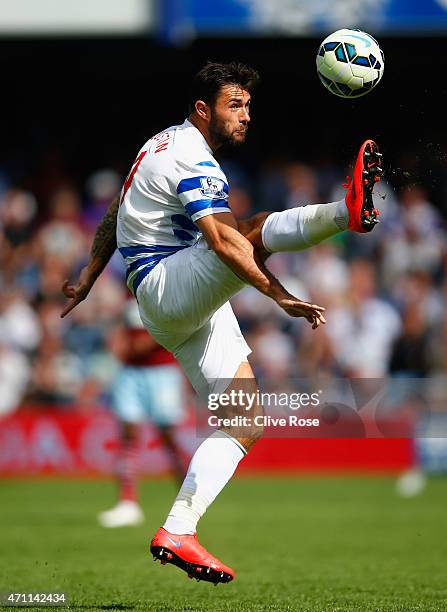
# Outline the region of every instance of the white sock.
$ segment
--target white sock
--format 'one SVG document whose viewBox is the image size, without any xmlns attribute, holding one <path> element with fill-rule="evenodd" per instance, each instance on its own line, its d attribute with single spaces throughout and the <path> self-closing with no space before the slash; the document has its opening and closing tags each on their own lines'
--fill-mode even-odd
<svg viewBox="0 0 447 612">
<path fill-rule="evenodd" d="M 220 431 L 216 431 L 199 446 L 194 455 L 189 466 L 187 474 L 165 523 L 163 527 L 169 532 L 175 534 L 195 534 L 197 522 L 233 475 L 240 460 L 245 456 L 246 452 L 236 439 Z"/>
<path fill-rule="evenodd" d="M 349 221 L 349 213 L 344 199 L 342 201 L 325 204 L 310 205 L 294 208 L 279 212 L 275 212 L 268 216 L 262 229 L 262 238 L 264 246 L 269 252 L 296 251 L 308 248 L 346 229 Z"/>
</svg>

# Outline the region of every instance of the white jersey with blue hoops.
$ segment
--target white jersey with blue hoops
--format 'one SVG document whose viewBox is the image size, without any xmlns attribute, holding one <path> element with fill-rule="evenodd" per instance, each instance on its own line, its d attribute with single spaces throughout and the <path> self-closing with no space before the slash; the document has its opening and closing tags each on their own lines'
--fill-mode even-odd
<svg viewBox="0 0 447 612">
<path fill-rule="evenodd" d="M 123 186 L 117 220 L 117 245 L 127 265 L 127 283 L 134 295 L 141 282 L 160 260 L 180 250 L 193 245 L 201 235 L 195 222 L 206 215 L 223 212 L 230 212 L 228 201 L 228 183 L 225 175 L 213 156 L 212 151 L 201 133 L 188 119 L 183 124 L 171 127 L 148 140 L 140 151 Z"/>
</svg>

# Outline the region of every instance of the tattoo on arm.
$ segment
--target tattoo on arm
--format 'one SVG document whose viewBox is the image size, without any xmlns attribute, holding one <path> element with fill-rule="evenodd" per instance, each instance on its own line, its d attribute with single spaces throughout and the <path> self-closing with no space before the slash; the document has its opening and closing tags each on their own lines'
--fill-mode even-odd
<svg viewBox="0 0 447 612">
<path fill-rule="evenodd" d="M 119 195 L 115 197 L 104 216 L 97 228 L 94 239 L 91 251 L 91 258 L 96 261 L 97 265 L 103 269 L 110 259 L 117 247 L 116 236 L 117 215 L 119 204 Z"/>
</svg>

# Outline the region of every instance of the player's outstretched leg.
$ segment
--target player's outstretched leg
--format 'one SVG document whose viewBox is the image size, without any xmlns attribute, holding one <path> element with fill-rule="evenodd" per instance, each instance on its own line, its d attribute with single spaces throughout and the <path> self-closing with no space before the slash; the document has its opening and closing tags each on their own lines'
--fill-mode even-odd
<svg viewBox="0 0 447 612">
<path fill-rule="evenodd" d="M 374 184 L 383 176 L 382 157 L 375 141 L 367 140 L 362 145 L 357 157 L 352 180 L 348 177 L 346 198 L 338 202 L 303 206 L 273 213 L 261 213 L 247 220 L 239 222 L 239 230 L 253 244 L 264 259 L 273 252 L 298 251 L 309 248 L 338 233 L 347 229 L 362 233 L 371 231 L 378 222 L 378 212 L 373 203 L 372 196 Z"/>
</svg>

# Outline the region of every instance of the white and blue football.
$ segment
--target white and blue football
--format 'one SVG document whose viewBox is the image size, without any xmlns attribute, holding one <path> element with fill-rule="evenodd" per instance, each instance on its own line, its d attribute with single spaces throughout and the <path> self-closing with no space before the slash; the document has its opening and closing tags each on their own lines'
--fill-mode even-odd
<svg viewBox="0 0 447 612">
<path fill-rule="evenodd" d="M 323 40 L 317 52 L 316 63 L 318 75 L 322 83 L 331 93 L 344 98 L 358 98 L 368 93 L 378 84 L 382 77 L 384 69 L 384 55 L 377 41 L 370 35 L 362 31 L 353 29 L 341 29 L 331 34 Z"/>
</svg>

